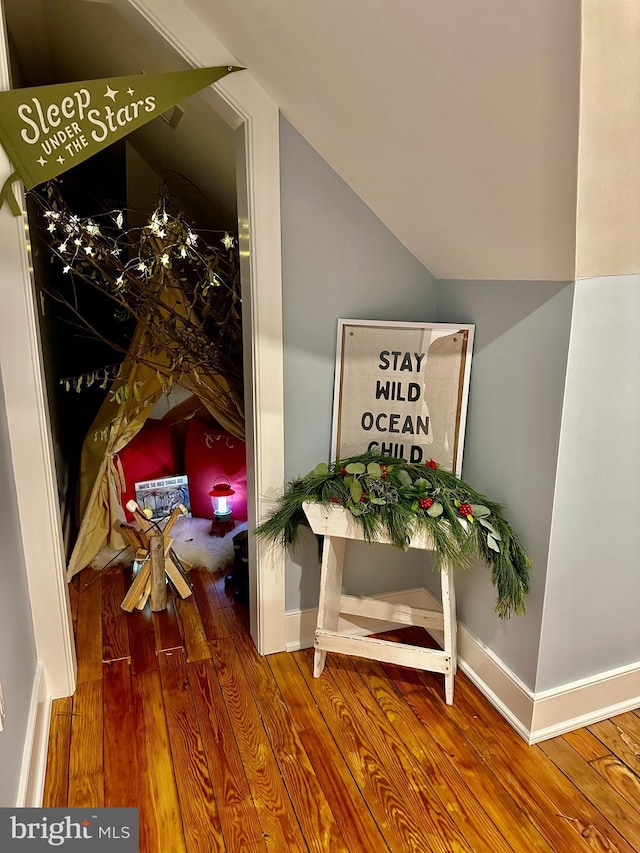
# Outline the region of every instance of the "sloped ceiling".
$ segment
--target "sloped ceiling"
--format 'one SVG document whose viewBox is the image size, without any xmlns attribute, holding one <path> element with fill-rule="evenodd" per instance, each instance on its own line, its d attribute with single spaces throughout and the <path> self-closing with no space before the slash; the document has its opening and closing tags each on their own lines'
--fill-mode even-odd
<svg viewBox="0 0 640 853">
<path fill-rule="evenodd" d="M 104 77 L 177 70 L 189 66 L 174 50 L 160 40 L 150 42 L 143 39 L 109 3 L 80 0 L 3 0 L 13 61 L 18 67 L 19 87 Z M 159 117 L 126 138 L 146 163 L 160 175 L 170 172 L 169 181 L 182 202 L 188 205 L 189 213 L 204 227 L 235 231 L 237 226 L 235 172 L 235 142 L 233 131 L 198 93 L 179 104 L 183 114 L 175 130 Z"/>
<path fill-rule="evenodd" d="M 566 280 L 574 277 L 580 62 L 580 0 L 323 0 L 319 2 L 283 0 L 186 0 L 187 4 L 267 90 L 290 121 L 418 259 L 438 278 L 529 279 Z"/>
<path fill-rule="evenodd" d="M 284 115 L 414 255 L 438 278 L 570 280 L 575 272 L 580 53 L 580 0 L 225 0 L 183 0 L 275 100 Z M 136 42 L 118 21 L 117 11 L 106 2 L 79 0 L 3 0 L 21 53 L 29 52 L 44 69 L 54 67 L 68 79 L 174 69 L 185 65 L 179 57 Z M 135 145 L 152 162 L 165 154 L 229 209 L 233 192 L 233 142 L 224 123 L 197 110 L 197 95 L 187 103 L 188 114 L 179 137 L 165 128 L 140 132 Z"/>
</svg>

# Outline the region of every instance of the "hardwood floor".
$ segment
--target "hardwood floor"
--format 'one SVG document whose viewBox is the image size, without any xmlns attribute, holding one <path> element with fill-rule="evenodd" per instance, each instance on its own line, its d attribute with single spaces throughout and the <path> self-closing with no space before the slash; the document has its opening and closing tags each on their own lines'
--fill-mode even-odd
<svg viewBox="0 0 640 853">
<path fill-rule="evenodd" d="M 223 575 L 193 569 L 194 596 L 171 601 L 165 613 L 124 612 L 119 607 L 129 580 L 120 568 L 97 572 L 87 568 L 72 582 L 72 607 L 78 647 L 79 682 L 74 697 L 53 702 L 44 806 L 139 806 L 141 850 L 150 853 L 336 851 L 371 853 L 388 850 L 502 852 L 639 851 L 640 843 L 640 714 L 633 711 L 530 748 L 460 672 L 457 676 L 454 706 L 445 706 L 442 676 L 330 654 L 322 678 L 313 680 L 311 650 L 260 657 L 246 631 L 246 612 L 225 592 Z M 431 644 L 426 632 L 409 627 L 383 636 Z"/>
</svg>

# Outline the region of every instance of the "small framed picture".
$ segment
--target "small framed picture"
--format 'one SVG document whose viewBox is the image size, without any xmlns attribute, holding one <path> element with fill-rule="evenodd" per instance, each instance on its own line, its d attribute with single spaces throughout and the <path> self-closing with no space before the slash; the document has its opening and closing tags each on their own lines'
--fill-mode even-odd
<svg viewBox="0 0 640 853">
<path fill-rule="evenodd" d="M 441 467 L 461 475 L 474 331 L 474 325 L 462 324 L 396 322 L 339 319 L 338 326 L 332 433 L 332 459 L 344 458 L 371 450 L 415 463 L 423 463 L 433 458 Z"/>
<path fill-rule="evenodd" d="M 149 509 L 152 513 L 151 518 L 155 520 L 163 518 L 171 513 L 172 509 L 181 504 L 186 507 L 188 516 L 191 512 L 188 479 L 187 475 L 182 475 L 152 480 L 136 482 L 135 487 L 136 501 L 143 511 Z"/>
</svg>

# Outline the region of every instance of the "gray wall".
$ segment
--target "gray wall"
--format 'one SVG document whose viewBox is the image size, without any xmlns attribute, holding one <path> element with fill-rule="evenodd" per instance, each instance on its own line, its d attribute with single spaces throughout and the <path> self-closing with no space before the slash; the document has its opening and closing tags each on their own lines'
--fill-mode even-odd
<svg viewBox="0 0 640 853">
<path fill-rule="evenodd" d="M 285 119 L 281 119 L 281 170 L 285 419 L 285 475 L 287 480 L 306 473 L 320 461 L 329 459 L 337 322 L 339 318 L 364 319 L 434 321 L 436 306 L 436 283 L 432 276 L 404 247 Z M 350 569 L 344 580 L 351 593 L 422 586 L 422 563 L 415 560 L 415 554 L 398 554 L 397 570 L 392 574 L 385 559 L 365 572 L 356 555 L 348 554 Z M 286 609 L 291 610 L 317 605 L 319 570 L 315 541 L 310 535 L 296 554 L 289 558 L 286 582 Z"/>
<path fill-rule="evenodd" d="M 484 564 L 457 574 L 458 617 L 483 642 L 532 690 L 535 685 L 556 472 L 574 288 L 572 284 L 544 282 L 439 281 L 437 319 L 441 322 L 466 322 L 476 324 L 468 415 L 462 475 L 472 486 L 505 506 L 506 514 L 531 557 L 534 568 L 526 615 L 502 621 L 494 614 L 495 592 Z M 437 579 L 430 572 L 425 581 L 431 589 Z"/>
<path fill-rule="evenodd" d="M 640 495 L 640 274 L 581 280 L 575 284 L 575 302 L 560 449 L 537 683 L 540 691 L 640 661 L 640 563 L 637 540 Z"/>
<path fill-rule="evenodd" d="M 0 516 L 0 540 L 2 547 L 0 554 L 0 675 L 6 706 L 4 729 L 0 734 L 0 806 L 13 806 L 16 802 L 29 709 L 37 662 L 21 537 L 6 416 L 6 410 L 2 379 L 0 374 L 0 482 L 2 490 L 2 500 Z"/>
</svg>

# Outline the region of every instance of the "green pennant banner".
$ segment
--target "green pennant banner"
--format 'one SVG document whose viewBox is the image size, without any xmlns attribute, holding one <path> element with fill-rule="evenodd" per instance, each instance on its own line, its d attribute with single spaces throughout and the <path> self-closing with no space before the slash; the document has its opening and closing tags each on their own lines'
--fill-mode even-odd
<svg viewBox="0 0 640 853">
<path fill-rule="evenodd" d="M 17 206 L 8 185 L 21 178 L 27 190 L 57 176 L 157 117 L 186 97 L 215 82 L 229 73 L 243 69 L 233 66 L 219 66 L 156 74 L 142 74 L 11 90 L 0 93 L 0 140 L 15 169 L 0 193 L 0 203 L 7 197 L 15 214 Z"/>
</svg>

